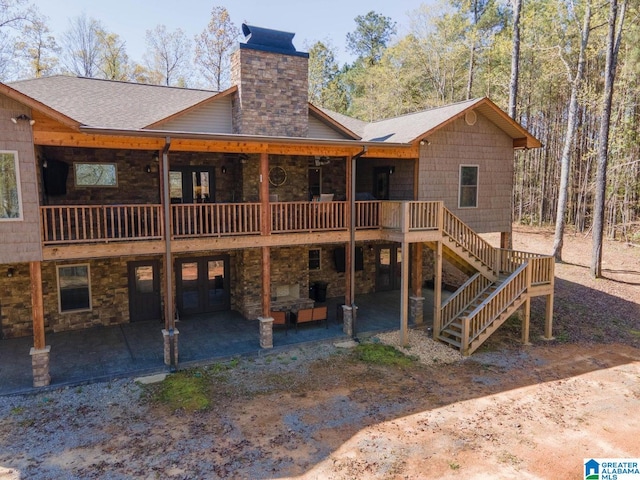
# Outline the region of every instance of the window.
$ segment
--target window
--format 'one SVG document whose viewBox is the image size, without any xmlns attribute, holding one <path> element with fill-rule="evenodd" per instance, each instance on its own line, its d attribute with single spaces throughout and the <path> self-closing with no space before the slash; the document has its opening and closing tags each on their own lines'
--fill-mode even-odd
<svg viewBox="0 0 640 480">
<path fill-rule="evenodd" d="M 308 260 L 309 270 L 320 270 L 321 266 L 321 261 L 320 250 L 318 249 L 312 249 L 314 250 L 309 250 L 308 255 Z"/>
<path fill-rule="evenodd" d="M 57 270 L 58 275 L 59 303 L 61 313 L 68 312 L 90 310 L 91 306 L 90 284 L 89 277 L 89 264 L 76 265 L 59 266 Z"/>
<path fill-rule="evenodd" d="M 478 166 L 460 166 L 459 206 L 459 208 L 464 208 L 477 207 L 478 187 Z"/>
<path fill-rule="evenodd" d="M 18 155 L 17 151 L 0 151 L 0 221 L 22 220 L 22 205 L 19 170 Z"/>
<path fill-rule="evenodd" d="M 113 187 L 117 186 L 117 168 L 115 163 L 74 163 L 75 185 L 81 187 Z"/>
</svg>

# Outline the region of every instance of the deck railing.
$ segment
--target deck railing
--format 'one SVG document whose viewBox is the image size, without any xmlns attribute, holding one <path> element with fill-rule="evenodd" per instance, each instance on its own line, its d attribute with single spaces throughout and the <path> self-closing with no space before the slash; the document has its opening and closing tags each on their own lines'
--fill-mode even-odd
<svg viewBox="0 0 640 480">
<path fill-rule="evenodd" d="M 113 241 L 148 240 L 162 238 L 164 233 L 161 211 L 161 205 L 139 204 L 135 205 L 41 206 L 43 244 L 47 245 Z"/>
<path fill-rule="evenodd" d="M 491 283 L 491 281 L 478 273 L 471 277 L 455 292 L 447 299 L 443 302 L 440 313 L 440 329 L 444 329 L 458 317 Z"/>
<path fill-rule="evenodd" d="M 270 203 L 271 221 L 271 229 L 272 233 L 287 233 L 304 232 L 327 231 L 337 231 L 347 229 L 346 220 L 346 214 L 347 202 L 331 201 L 333 202 L 278 202 Z"/>
<path fill-rule="evenodd" d="M 495 270 L 497 255 L 497 249 L 495 248 L 476 233 L 468 226 L 446 208 L 443 208 L 443 222 L 442 229 L 444 233 L 483 263 L 487 267 Z"/>
<path fill-rule="evenodd" d="M 261 217 L 260 212 L 260 203 L 240 203 L 216 204 L 205 203 L 201 204 L 172 204 L 173 238 L 208 237 L 215 237 L 237 235 L 247 235 L 260 234 Z"/>
<path fill-rule="evenodd" d="M 530 277 L 527 264 L 523 264 L 515 270 L 509 278 L 483 302 L 467 315 L 461 318 L 462 322 L 462 343 L 463 349 L 467 349 L 470 344 L 501 314 L 509 308 L 519 296 L 525 293 L 530 284 Z"/>
</svg>

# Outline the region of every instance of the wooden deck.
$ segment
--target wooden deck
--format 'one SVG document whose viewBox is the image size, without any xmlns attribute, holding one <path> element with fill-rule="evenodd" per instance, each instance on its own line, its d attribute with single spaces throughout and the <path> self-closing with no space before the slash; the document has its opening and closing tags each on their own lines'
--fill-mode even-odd
<svg viewBox="0 0 640 480">
<path fill-rule="evenodd" d="M 166 232 L 170 231 L 172 252 L 331 243 L 345 243 L 349 241 L 349 202 L 269 202 L 267 210 L 262 203 L 196 204 L 170 205 L 170 229 L 166 228 L 161 205 L 113 205 L 51 206 L 41 207 L 43 255 L 46 260 L 101 257 L 118 255 L 159 254 L 164 253 Z M 459 348 L 464 354 L 470 354 L 515 311 L 524 305 L 523 342 L 528 342 L 529 305 L 533 296 L 547 296 L 546 337 L 551 337 L 554 279 L 554 259 L 550 256 L 495 248 L 479 236 L 439 202 L 397 201 L 356 201 L 354 214 L 356 241 L 387 240 L 408 243 L 423 243 L 437 251 L 439 246 L 443 256 L 471 275 L 470 279 L 434 312 L 434 337 Z"/>
</svg>

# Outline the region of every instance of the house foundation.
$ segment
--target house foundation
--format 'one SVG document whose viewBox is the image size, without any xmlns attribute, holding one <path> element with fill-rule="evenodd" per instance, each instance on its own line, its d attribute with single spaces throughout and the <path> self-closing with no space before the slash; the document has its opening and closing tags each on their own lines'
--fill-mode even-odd
<svg viewBox="0 0 640 480">
<path fill-rule="evenodd" d="M 414 324 L 418 325 L 422 325 L 424 321 L 424 303 L 425 297 L 411 296 L 409 300 L 409 314 L 410 320 L 414 322 Z"/>
<path fill-rule="evenodd" d="M 271 317 L 259 317 L 260 348 L 267 349 L 273 348 L 273 323 L 274 319 Z"/>
<path fill-rule="evenodd" d="M 164 344 L 164 363 L 167 365 L 178 365 L 179 351 L 178 347 L 178 343 L 179 331 L 176 329 L 163 329 L 162 332 Z"/>
<path fill-rule="evenodd" d="M 47 346 L 42 349 L 31 348 L 30 353 L 32 360 L 33 382 L 33 387 L 41 387 L 48 386 L 51 380 L 49 368 L 50 360 L 50 346 Z"/>
</svg>

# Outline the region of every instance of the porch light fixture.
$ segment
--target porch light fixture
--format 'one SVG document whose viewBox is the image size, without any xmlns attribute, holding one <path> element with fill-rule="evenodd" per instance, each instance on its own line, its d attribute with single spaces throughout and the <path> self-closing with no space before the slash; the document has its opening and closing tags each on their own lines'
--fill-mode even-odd
<svg viewBox="0 0 640 480">
<path fill-rule="evenodd" d="M 27 115 L 25 114 L 21 114 L 16 117 L 11 117 L 11 121 L 15 124 L 17 124 L 19 120 L 28 121 L 29 125 L 33 126 L 36 122 Z"/>
<path fill-rule="evenodd" d="M 389 165 L 388 170 L 389 175 L 392 175 L 395 171 L 395 166 L 390 166 Z"/>
<path fill-rule="evenodd" d="M 421 147 L 422 146 L 429 145 L 432 143 L 430 141 L 426 139 L 422 139 L 420 142 Z"/>
<path fill-rule="evenodd" d="M 14 276 L 16 272 L 14 267 L 9 267 L 7 271 L 7 277 L 9 277 L 10 278 Z"/>
<path fill-rule="evenodd" d="M 146 173 L 151 173 L 152 171 L 151 165 L 146 165 L 145 169 Z"/>
<path fill-rule="evenodd" d="M 221 168 L 221 172 L 222 174 L 226 174 L 227 173 L 227 169 L 226 166 L 222 166 Z"/>
</svg>

